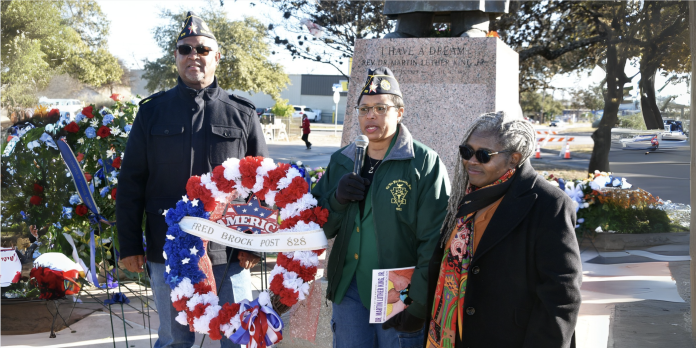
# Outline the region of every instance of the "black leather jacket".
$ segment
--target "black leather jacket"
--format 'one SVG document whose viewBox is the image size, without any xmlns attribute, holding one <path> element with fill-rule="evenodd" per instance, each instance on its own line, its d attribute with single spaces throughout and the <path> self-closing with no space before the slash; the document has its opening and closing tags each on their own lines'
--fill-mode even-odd
<svg viewBox="0 0 696 348">
<path fill-rule="evenodd" d="M 180 79 L 177 86 L 165 92 L 160 92 L 143 100 L 131 130 L 122 163 L 117 194 L 116 213 L 121 258 L 144 254 L 142 242 L 142 225 L 144 213 L 146 218 L 145 231 L 148 261 L 163 263 L 163 248 L 167 227 L 162 214 L 164 210 L 174 207 L 176 202 L 186 193 L 185 185 L 191 176 L 205 174 L 230 157 L 239 158 L 247 156 L 268 156 L 268 152 L 255 107 L 249 100 L 233 95 L 218 87 L 216 79 L 209 87 L 198 91 L 188 87 Z M 219 244 L 209 243 L 208 252 L 213 264 L 221 264 L 227 261 L 225 247 Z"/>
</svg>

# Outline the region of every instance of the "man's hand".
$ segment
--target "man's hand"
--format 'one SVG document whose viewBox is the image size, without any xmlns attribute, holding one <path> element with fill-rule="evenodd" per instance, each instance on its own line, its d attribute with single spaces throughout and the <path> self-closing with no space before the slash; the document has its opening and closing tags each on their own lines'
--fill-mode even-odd
<svg viewBox="0 0 696 348">
<path fill-rule="evenodd" d="M 143 255 L 132 255 L 134 256 L 129 256 L 122 259 L 121 261 L 128 271 L 132 272 L 139 273 L 143 272 L 143 267 L 145 263 L 145 260 Z"/>
<path fill-rule="evenodd" d="M 238 254 L 239 264 L 242 268 L 246 269 L 250 269 L 257 265 L 260 260 L 260 257 L 255 255 L 254 254 L 243 251 L 240 250 Z"/>
<path fill-rule="evenodd" d="M 405 332 L 415 332 L 423 328 L 425 319 L 421 319 L 412 315 L 406 310 L 405 310 L 397 314 L 392 317 L 384 323 L 382 325 L 382 329 L 386 330 L 390 328 L 394 328 L 398 331 Z"/>
</svg>

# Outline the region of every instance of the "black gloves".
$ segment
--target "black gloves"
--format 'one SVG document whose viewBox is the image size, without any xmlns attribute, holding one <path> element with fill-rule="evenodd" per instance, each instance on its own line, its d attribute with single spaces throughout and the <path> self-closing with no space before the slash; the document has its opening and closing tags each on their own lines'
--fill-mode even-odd
<svg viewBox="0 0 696 348">
<path fill-rule="evenodd" d="M 412 315 L 406 310 L 405 310 L 395 315 L 384 323 L 382 325 L 382 329 L 386 330 L 390 328 L 394 328 L 398 331 L 405 332 L 414 332 L 418 331 L 422 329 L 424 325 L 425 319 L 421 319 Z"/>
<path fill-rule="evenodd" d="M 361 177 L 355 173 L 346 173 L 340 180 L 335 195 L 337 201 L 341 204 L 346 204 L 352 201 L 359 201 L 364 200 L 367 187 L 370 183 L 369 180 Z"/>
</svg>

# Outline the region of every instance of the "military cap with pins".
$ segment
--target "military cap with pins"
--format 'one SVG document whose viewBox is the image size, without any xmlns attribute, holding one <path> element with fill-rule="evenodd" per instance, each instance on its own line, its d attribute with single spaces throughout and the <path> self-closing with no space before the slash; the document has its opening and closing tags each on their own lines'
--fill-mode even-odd
<svg viewBox="0 0 696 348">
<path fill-rule="evenodd" d="M 399 85 L 399 84 L 391 70 L 387 67 L 380 67 L 375 69 L 368 69 L 368 74 L 366 82 L 361 92 L 361 97 L 367 95 L 390 94 L 396 95 L 403 98 Z"/>
<path fill-rule="evenodd" d="M 204 36 L 216 40 L 214 35 L 205 22 L 201 17 L 199 17 L 193 12 L 189 11 L 185 20 L 183 28 L 177 37 L 177 41 L 183 39 L 187 37 L 196 36 Z"/>
</svg>

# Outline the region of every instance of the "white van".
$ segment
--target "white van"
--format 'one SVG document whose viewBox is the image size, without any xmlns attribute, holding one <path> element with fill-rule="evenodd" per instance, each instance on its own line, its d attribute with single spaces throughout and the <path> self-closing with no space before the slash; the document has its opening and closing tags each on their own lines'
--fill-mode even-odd
<svg viewBox="0 0 696 348">
<path fill-rule="evenodd" d="M 55 108 L 59 109 L 62 116 L 67 112 L 70 112 L 71 119 L 75 117 L 75 115 L 81 111 L 85 106 L 84 102 L 76 99 L 49 99 L 45 97 L 41 97 L 39 100 L 39 104 L 42 105 L 47 106 L 49 110 Z"/>
<path fill-rule="evenodd" d="M 294 108 L 295 111 L 292 115 L 293 119 L 295 117 L 301 117 L 305 114 L 306 114 L 309 120 L 314 122 L 318 121 L 321 116 L 319 115 L 312 109 L 303 105 L 295 105 Z"/>
</svg>

